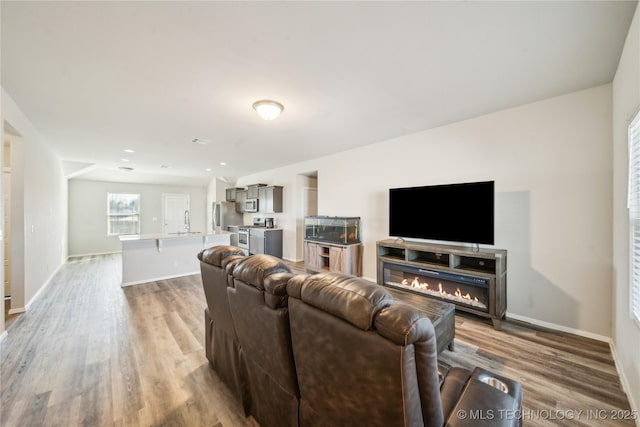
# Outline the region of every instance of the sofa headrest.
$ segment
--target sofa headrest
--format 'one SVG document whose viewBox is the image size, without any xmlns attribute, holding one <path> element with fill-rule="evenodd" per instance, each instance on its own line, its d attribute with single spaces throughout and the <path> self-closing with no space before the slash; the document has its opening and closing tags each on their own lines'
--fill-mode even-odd
<svg viewBox="0 0 640 427">
<path fill-rule="evenodd" d="M 243 251 L 239 248 L 234 246 L 228 245 L 218 245 L 205 249 L 198 254 L 198 259 L 202 262 L 213 265 L 218 267 L 222 267 L 222 261 L 227 257 L 231 255 L 244 255 Z"/>
<path fill-rule="evenodd" d="M 375 318 L 374 323 L 376 329 L 380 335 L 397 344 L 405 346 L 419 341 L 435 337 L 435 331 L 431 322 L 424 314 L 410 306 L 401 303 L 397 303 L 381 310 Z"/>
<path fill-rule="evenodd" d="M 286 292 L 288 281 L 293 277 L 293 273 L 277 273 L 266 276 L 263 282 L 264 286 L 264 296 L 266 305 L 274 309 L 286 307 L 288 297 Z"/>
<path fill-rule="evenodd" d="M 290 297 L 298 298 L 308 304 L 342 319 L 363 330 L 368 330 L 372 329 L 373 320 L 378 312 L 383 308 L 393 304 L 394 300 L 391 296 L 383 287 L 364 279 L 337 273 L 322 273 L 306 277 L 302 283 L 295 279 L 290 280 L 287 287 L 287 291 Z"/>
<path fill-rule="evenodd" d="M 239 261 L 233 270 L 232 274 L 235 280 L 239 280 L 245 283 L 253 286 L 259 289 L 264 289 L 264 279 L 271 275 L 278 273 L 291 273 L 290 269 L 281 259 L 265 254 L 257 254 L 245 258 Z"/>
</svg>

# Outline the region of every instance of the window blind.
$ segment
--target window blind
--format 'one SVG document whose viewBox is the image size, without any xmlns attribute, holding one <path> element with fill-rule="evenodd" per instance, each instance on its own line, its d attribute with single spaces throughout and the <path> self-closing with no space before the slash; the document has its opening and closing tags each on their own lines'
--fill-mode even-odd
<svg viewBox="0 0 640 427">
<path fill-rule="evenodd" d="M 632 317 L 640 324 L 640 111 L 634 118 L 628 128 L 629 162 L 628 205 L 629 211 L 630 237 L 630 309 Z"/>
<path fill-rule="evenodd" d="M 138 234 L 140 229 L 140 194 L 134 194 L 108 193 L 107 198 L 107 219 L 108 235 Z"/>
</svg>

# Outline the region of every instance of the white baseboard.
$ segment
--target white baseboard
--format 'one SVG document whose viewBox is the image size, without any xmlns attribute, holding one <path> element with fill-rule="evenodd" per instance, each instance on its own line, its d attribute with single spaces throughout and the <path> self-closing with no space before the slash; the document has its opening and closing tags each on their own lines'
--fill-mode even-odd
<svg viewBox="0 0 640 427">
<path fill-rule="evenodd" d="M 202 272 L 198 269 L 197 271 L 186 273 L 161 277 L 151 278 L 138 281 L 128 282 L 122 282 L 121 287 L 133 286 L 134 285 L 164 280 L 193 275 L 199 274 Z"/>
<path fill-rule="evenodd" d="M 0 336 L 0 344 L 8 335 L 7 331 L 5 330 Z"/>
<path fill-rule="evenodd" d="M 631 386 L 630 388 L 629 382 L 625 373 L 622 369 L 617 354 L 614 341 L 610 340 L 609 344 L 614 361 L 616 369 L 620 379 L 623 390 L 626 395 L 631 408 L 632 412 L 638 414 L 638 408 L 635 403 L 630 394 Z M 640 426 L 640 419 L 636 419 L 636 426 Z"/>
<path fill-rule="evenodd" d="M 9 315 L 18 314 L 26 312 L 26 308 L 24 307 L 20 307 L 16 308 L 11 308 L 8 313 Z"/>
<path fill-rule="evenodd" d="M 41 295 L 44 290 L 52 281 L 56 274 L 57 274 L 64 264 L 65 263 L 61 263 L 49 277 L 36 293 L 29 301 L 25 306 L 23 311 L 29 310 L 30 307 L 37 298 Z"/>
<path fill-rule="evenodd" d="M 68 255 L 66 260 L 69 261 L 70 258 L 76 258 L 90 256 L 108 255 L 115 254 L 119 254 L 123 252 L 119 251 L 113 251 L 111 252 L 89 253 L 83 254 L 76 254 Z"/>
<path fill-rule="evenodd" d="M 41 295 L 44 290 L 52 281 L 52 280 L 62 267 L 65 263 L 61 263 L 56 269 L 47 279 L 40 288 L 27 303 L 24 307 L 11 308 L 8 313 L 10 315 L 23 313 L 27 311 L 36 299 Z"/>
<path fill-rule="evenodd" d="M 621 369 L 621 365 L 619 361 L 615 347 L 615 344 L 612 338 L 597 334 L 564 326 L 522 316 L 507 313 L 507 320 L 512 319 L 551 329 L 569 333 L 580 336 L 608 343 L 616 369 L 620 379 L 623 390 L 624 391 L 633 413 L 638 413 L 638 408 L 629 392 L 630 388 L 629 382 L 625 374 L 624 370 Z M 635 423 L 637 427 L 640 427 L 640 419 L 636 419 Z"/>
<path fill-rule="evenodd" d="M 531 318 L 524 316 L 513 314 L 507 313 L 506 316 L 507 320 L 512 319 L 528 323 L 549 329 L 565 332 L 584 337 L 589 338 L 596 340 L 605 342 L 610 343 L 612 342 L 611 338 L 606 336 L 564 326 Z"/>
</svg>

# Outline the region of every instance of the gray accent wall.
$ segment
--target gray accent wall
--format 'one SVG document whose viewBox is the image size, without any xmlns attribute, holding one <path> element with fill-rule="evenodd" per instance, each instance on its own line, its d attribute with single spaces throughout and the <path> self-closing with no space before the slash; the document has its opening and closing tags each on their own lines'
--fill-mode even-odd
<svg viewBox="0 0 640 427">
<path fill-rule="evenodd" d="M 107 193 L 129 193 L 140 194 L 141 234 L 153 234 L 162 233 L 162 193 L 190 194 L 191 231 L 206 231 L 207 187 L 192 187 L 123 183 L 70 179 L 69 184 L 69 256 L 121 252 L 121 244 L 117 236 L 107 236 Z"/>
</svg>

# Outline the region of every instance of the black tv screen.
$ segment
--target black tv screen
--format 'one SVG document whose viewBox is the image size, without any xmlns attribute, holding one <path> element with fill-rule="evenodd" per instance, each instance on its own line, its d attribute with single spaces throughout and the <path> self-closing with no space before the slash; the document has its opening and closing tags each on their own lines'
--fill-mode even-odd
<svg viewBox="0 0 640 427">
<path fill-rule="evenodd" d="M 494 181 L 477 182 L 402 188 L 389 189 L 389 236 L 405 238 L 413 238 L 494 245 Z"/>
</svg>

